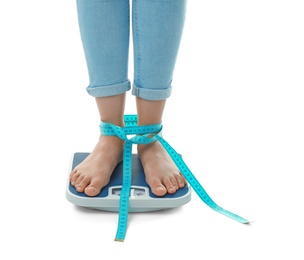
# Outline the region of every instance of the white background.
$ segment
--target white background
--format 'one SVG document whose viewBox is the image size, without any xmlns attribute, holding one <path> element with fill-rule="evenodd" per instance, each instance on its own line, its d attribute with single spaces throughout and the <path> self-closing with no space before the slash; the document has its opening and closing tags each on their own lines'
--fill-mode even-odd
<svg viewBox="0 0 304 260">
<path fill-rule="evenodd" d="M 16 0 L 0 2 L 0 125 L 0 152 L 1 244 L 0 259 L 123 259 L 180 259 L 184 258 L 205 259 L 303 259 L 303 214 L 304 132 L 303 112 L 304 108 L 304 47 L 304 8 L 303 1 L 286 0 L 226 1 L 189 0 L 186 24 L 175 73 L 173 95 L 168 101 L 164 119 L 164 137 L 184 158 L 187 164 L 214 200 L 221 206 L 255 222 L 250 226 L 239 224 L 211 210 L 193 193 L 191 202 L 178 209 L 156 213 L 130 214 L 128 232 L 124 243 L 113 242 L 117 225 L 117 214 L 77 208 L 65 199 L 65 189 L 71 154 L 76 151 L 90 151 L 97 141 L 99 120 L 94 100 L 85 91 L 88 81 L 86 67 L 79 35 L 74 0 L 64 1 Z M 126 114 L 135 113 L 134 99 L 129 92 Z"/>
</svg>

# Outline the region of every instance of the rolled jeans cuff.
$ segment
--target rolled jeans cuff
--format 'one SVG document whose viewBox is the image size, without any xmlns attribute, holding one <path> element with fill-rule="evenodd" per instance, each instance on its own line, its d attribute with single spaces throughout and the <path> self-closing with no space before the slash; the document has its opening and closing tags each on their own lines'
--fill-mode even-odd
<svg viewBox="0 0 304 260">
<path fill-rule="evenodd" d="M 132 93 L 133 95 L 141 98 L 147 100 L 163 100 L 168 98 L 169 97 L 170 97 L 172 89 L 172 86 L 169 87 L 165 89 L 153 89 L 141 88 L 137 86 L 134 84 L 132 88 Z"/>
<path fill-rule="evenodd" d="M 130 90 L 131 89 L 131 85 L 129 80 L 126 81 L 121 83 L 103 86 L 91 86 L 91 85 L 86 88 L 88 94 L 94 97 L 103 97 L 112 96 L 116 95 L 121 94 Z"/>
</svg>

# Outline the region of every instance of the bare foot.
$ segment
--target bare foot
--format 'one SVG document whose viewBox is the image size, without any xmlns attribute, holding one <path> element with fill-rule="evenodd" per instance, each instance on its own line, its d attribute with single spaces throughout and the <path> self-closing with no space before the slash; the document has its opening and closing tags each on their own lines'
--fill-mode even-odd
<svg viewBox="0 0 304 260">
<path fill-rule="evenodd" d="M 122 140 L 115 136 L 100 136 L 99 140 L 97 144 L 91 154 L 70 173 L 70 180 L 71 184 L 75 187 L 78 192 L 85 192 L 89 196 L 94 196 L 98 195 L 103 187 L 107 185 L 110 179 L 112 173 L 117 164 L 122 160 L 123 144 Z"/>
<path fill-rule="evenodd" d="M 157 141 L 147 145 L 138 145 L 138 154 L 141 161 L 144 169 L 147 182 L 151 188 L 153 193 L 158 196 L 163 196 L 167 193 L 172 194 L 176 192 L 179 188 L 183 188 L 185 186 L 186 182 L 185 178 L 181 175 L 178 169 L 166 151 L 158 141 Z"/>
</svg>

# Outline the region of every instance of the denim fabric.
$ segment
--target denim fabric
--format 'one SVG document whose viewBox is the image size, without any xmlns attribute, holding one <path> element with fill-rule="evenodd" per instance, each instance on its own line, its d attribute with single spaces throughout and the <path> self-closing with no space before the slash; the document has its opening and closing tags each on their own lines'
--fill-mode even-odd
<svg viewBox="0 0 304 260">
<path fill-rule="evenodd" d="M 171 84 L 184 24 L 187 0 L 132 0 L 132 14 L 130 11 L 130 0 L 77 0 L 77 7 L 80 32 L 81 37 L 88 69 L 90 85 L 87 88 L 88 93 L 94 97 L 102 97 L 115 95 L 123 93 L 131 89 L 131 84 L 128 78 L 128 67 L 130 32 L 130 12 L 132 17 L 133 52 L 134 54 L 134 79 L 132 89 L 132 94 L 141 98 L 149 100 L 161 100 L 170 97 L 172 87 Z"/>
</svg>

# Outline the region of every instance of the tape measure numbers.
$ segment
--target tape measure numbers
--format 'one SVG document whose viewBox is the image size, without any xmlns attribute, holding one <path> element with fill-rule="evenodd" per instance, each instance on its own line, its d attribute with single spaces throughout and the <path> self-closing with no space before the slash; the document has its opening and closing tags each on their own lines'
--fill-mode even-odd
<svg viewBox="0 0 304 260">
<path fill-rule="evenodd" d="M 164 147 L 173 160 L 180 171 L 193 189 L 201 199 L 206 204 L 211 208 L 216 211 L 241 223 L 246 224 L 250 223 L 249 222 L 249 221 L 237 215 L 222 208 L 215 203 L 207 193 L 202 186 L 198 181 L 184 162 L 178 154 L 163 138 L 156 136 L 156 137 Z"/>
<path fill-rule="evenodd" d="M 170 146 L 168 142 L 163 139 L 161 135 L 162 126 L 161 124 L 157 124 L 142 126 L 137 126 L 137 115 L 124 115 L 125 127 L 121 127 L 101 121 L 100 128 L 101 135 L 116 136 L 125 141 L 123 160 L 123 175 L 122 188 L 120 194 L 120 198 L 118 222 L 118 226 L 115 241 L 124 241 L 126 233 L 128 221 L 128 216 L 129 196 L 131 188 L 132 176 L 132 144 L 148 144 L 157 141 L 159 141 L 170 156 L 184 177 L 203 202 L 212 209 L 234 220 L 247 225 L 249 221 L 233 213 L 222 208 L 215 203 L 207 193 L 190 170 L 177 152 Z M 128 138 L 131 134 L 132 137 Z"/>
</svg>

